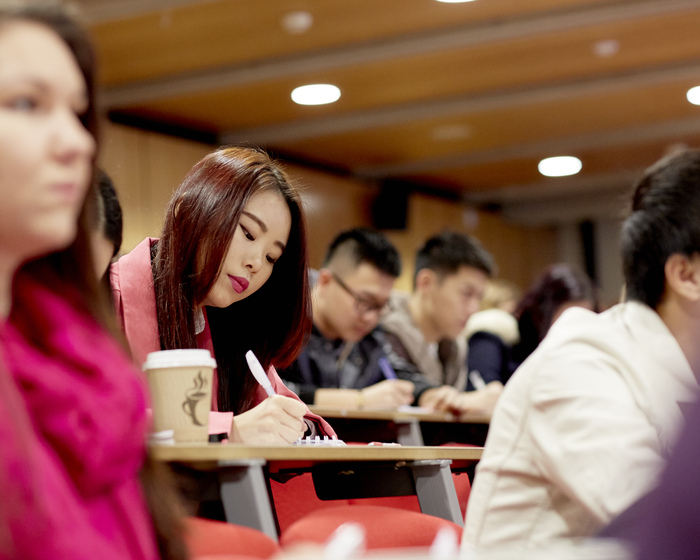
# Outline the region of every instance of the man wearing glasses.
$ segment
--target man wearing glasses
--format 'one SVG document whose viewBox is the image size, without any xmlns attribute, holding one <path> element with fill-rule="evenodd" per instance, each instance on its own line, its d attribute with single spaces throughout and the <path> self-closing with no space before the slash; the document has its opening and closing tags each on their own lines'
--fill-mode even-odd
<svg viewBox="0 0 700 560">
<path fill-rule="evenodd" d="M 396 355 L 384 339 L 383 333 L 377 326 L 381 317 L 387 310 L 390 294 L 401 269 L 400 258 L 395 248 L 383 234 L 366 228 L 356 228 L 339 234 L 329 247 L 322 266 L 318 273 L 312 296 L 314 326 L 307 346 L 294 364 L 280 374 L 289 388 L 297 393 L 304 402 L 321 406 L 335 406 L 352 409 L 396 407 L 413 403 L 422 404 L 429 401 L 445 408 L 450 404 L 443 389 L 426 381 L 416 368 Z"/>
</svg>

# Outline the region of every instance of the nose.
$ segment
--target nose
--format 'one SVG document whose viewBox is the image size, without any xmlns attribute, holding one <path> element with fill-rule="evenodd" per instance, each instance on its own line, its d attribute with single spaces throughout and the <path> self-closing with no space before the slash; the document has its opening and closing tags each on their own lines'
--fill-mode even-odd
<svg viewBox="0 0 700 560">
<path fill-rule="evenodd" d="M 66 164 L 70 164 L 78 160 L 89 159 L 94 155 L 96 148 L 96 143 L 94 138 L 83 125 L 78 116 L 69 108 L 65 108 L 57 111 L 56 125 L 56 137 L 55 148 L 56 154 L 60 161 Z"/>
<path fill-rule="evenodd" d="M 261 269 L 263 261 L 263 256 L 254 252 L 248 252 L 244 258 L 244 267 L 252 273 L 256 273 Z"/>
</svg>

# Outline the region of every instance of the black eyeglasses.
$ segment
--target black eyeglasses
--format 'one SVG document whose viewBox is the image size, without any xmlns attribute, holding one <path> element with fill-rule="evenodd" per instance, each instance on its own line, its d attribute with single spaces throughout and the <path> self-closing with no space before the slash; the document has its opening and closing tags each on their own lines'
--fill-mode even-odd
<svg viewBox="0 0 700 560">
<path fill-rule="evenodd" d="M 381 303 L 381 304 L 373 301 L 358 294 L 348 286 L 345 283 L 335 272 L 330 271 L 331 275 L 341 288 L 346 291 L 349 295 L 353 297 L 356 311 L 362 315 L 372 312 L 373 314 L 375 312 L 381 315 L 388 311 L 389 302 Z"/>
</svg>

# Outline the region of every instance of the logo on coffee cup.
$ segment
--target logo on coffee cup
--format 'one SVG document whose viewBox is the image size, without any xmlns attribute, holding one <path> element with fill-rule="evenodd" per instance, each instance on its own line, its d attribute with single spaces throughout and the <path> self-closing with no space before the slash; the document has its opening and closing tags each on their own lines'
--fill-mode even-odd
<svg viewBox="0 0 700 560">
<path fill-rule="evenodd" d="M 205 424 L 199 420 L 196 415 L 196 404 L 208 395 L 202 390 L 206 385 L 206 380 L 202 375 L 200 370 L 197 375 L 193 379 L 193 387 L 187 390 L 185 394 L 185 399 L 182 404 L 182 407 L 185 413 L 191 418 L 194 425 L 202 426 Z"/>
</svg>

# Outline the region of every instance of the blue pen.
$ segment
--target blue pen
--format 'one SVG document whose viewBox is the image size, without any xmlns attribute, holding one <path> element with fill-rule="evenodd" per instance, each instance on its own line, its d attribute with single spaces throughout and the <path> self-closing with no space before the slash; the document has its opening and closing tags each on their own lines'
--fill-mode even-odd
<svg viewBox="0 0 700 560">
<path fill-rule="evenodd" d="M 390 364 L 388 359 L 385 357 L 380 357 L 378 360 L 378 364 L 383 374 L 386 379 L 393 380 L 397 379 L 397 375 Z"/>
</svg>

